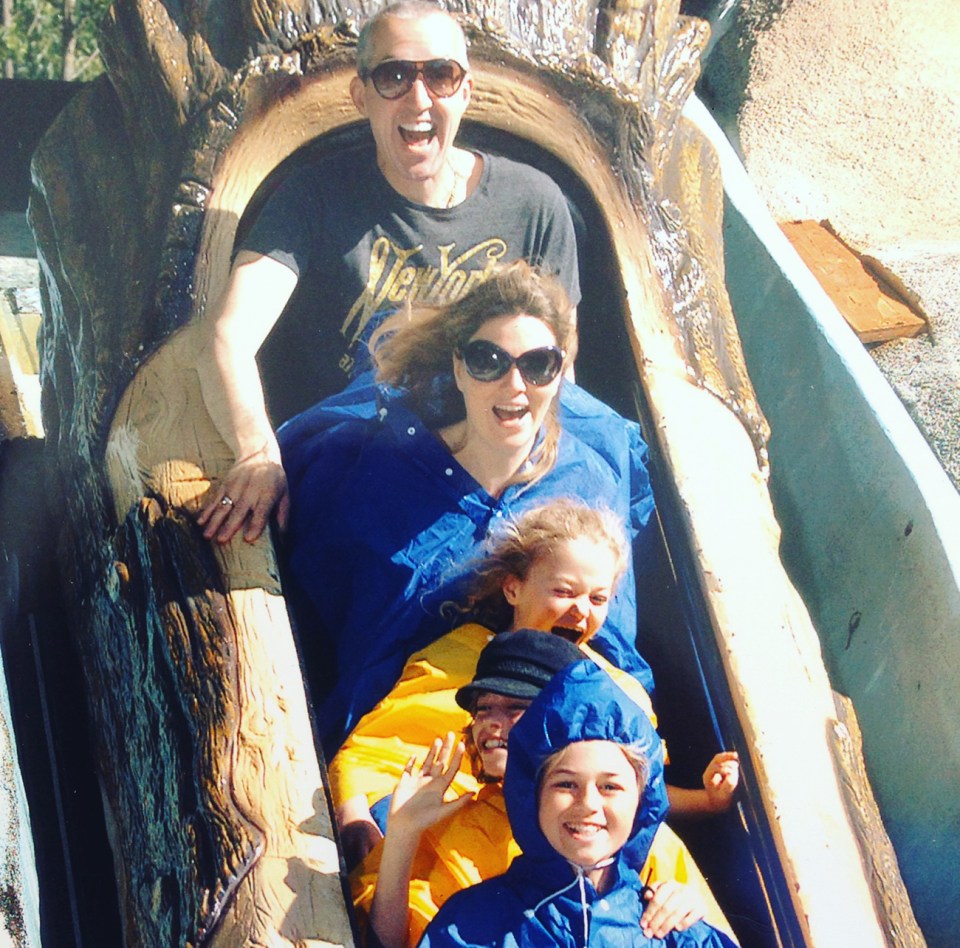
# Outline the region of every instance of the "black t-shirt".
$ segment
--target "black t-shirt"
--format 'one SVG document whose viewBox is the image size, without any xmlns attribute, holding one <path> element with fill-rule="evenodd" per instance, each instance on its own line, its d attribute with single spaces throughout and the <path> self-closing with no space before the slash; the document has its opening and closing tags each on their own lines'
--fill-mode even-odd
<svg viewBox="0 0 960 948">
<path fill-rule="evenodd" d="M 342 387 L 363 360 L 363 344 L 382 316 L 399 308 L 405 300 L 442 304 L 460 297 L 495 264 L 524 258 L 559 276 L 574 304 L 580 297 L 574 228 L 563 193 L 549 177 L 526 165 L 483 153 L 483 172 L 477 188 L 463 203 L 451 208 L 431 208 L 408 201 L 391 187 L 377 167 L 372 147 L 324 158 L 293 173 L 271 197 L 243 242 L 243 248 L 268 256 L 290 267 L 300 277 L 293 301 L 262 348 L 259 362 L 274 424 Z"/>
</svg>

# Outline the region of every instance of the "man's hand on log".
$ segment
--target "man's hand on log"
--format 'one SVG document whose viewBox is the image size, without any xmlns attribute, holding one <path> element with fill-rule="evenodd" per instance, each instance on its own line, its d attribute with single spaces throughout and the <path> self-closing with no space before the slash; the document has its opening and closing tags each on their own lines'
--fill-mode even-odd
<svg viewBox="0 0 960 948">
<path fill-rule="evenodd" d="M 265 530 L 270 514 L 275 511 L 278 527 L 282 530 L 286 528 L 289 511 L 289 495 L 285 473 L 278 460 L 257 454 L 236 463 L 218 485 L 212 488 L 197 517 L 205 538 L 223 544 L 227 543 L 242 529 L 245 542 L 255 542 Z"/>
</svg>

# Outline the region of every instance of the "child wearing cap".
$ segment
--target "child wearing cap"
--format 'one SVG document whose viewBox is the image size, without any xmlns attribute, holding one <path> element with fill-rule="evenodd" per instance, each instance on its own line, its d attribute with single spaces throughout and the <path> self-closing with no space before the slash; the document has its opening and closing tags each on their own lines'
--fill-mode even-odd
<svg viewBox="0 0 960 948">
<path fill-rule="evenodd" d="M 439 906 L 458 890 L 504 871 L 517 851 L 505 812 L 501 785 L 507 758 L 506 745 L 510 730 L 545 684 L 563 667 L 583 657 L 578 648 L 564 639 L 532 630 L 521 630 L 494 638 L 481 652 L 474 679 L 456 692 L 458 704 L 472 712 L 472 719 L 464 734 L 482 786 L 478 793 L 446 801 L 443 797 L 465 753 L 452 732 L 429 749 L 421 768 L 410 760 L 392 798 L 387 836 L 350 879 L 361 923 L 369 910 L 369 944 L 386 946 L 415 945 Z"/>
</svg>

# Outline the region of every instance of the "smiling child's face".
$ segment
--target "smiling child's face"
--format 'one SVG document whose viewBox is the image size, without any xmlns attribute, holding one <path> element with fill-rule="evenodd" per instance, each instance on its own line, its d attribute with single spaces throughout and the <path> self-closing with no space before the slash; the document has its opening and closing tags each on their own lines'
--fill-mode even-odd
<svg viewBox="0 0 960 948">
<path fill-rule="evenodd" d="M 640 788 L 637 773 L 619 745 L 609 741 L 584 741 L 571 744 L 551 761 L 540 785 L 539 804 L 539 825 L 551 846 L 567 860 L 584 868 L 591 868 L 619 851 L 629 839 L 640 799 Z"/>
<path fill-rule="evenodd" d="M 505 771 L 507 756 L 507 742 L 511 729 L 531 703 L 530 699 L 509 697 L 488 692 L 481 692 L 476 701 L 471 732 L 474 744 L 481 760 L 484 774 L 489 778 L 502 779 Z"/>
<path fill-rule="evenodd" d="M 508 577 L 502 590 L 507 601 L 514 608 L 513 629 L 527 628 L 560 634 L 578 644 L 588 641 L 605 621 L 617 574 L 617 558 L 610 547 L 585 537 L 559 542 L 553 550 L 538 557 L 531 565 L 525 578 Z"/>
</svg>

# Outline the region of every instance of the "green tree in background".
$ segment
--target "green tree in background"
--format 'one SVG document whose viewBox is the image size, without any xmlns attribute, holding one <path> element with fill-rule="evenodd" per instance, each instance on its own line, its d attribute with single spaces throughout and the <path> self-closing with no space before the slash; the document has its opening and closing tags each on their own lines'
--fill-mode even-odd
<svg viewBox="0 0 960 948">
<path fill-rule="evenodd" d="M 3 16 L 0 32 L 0 60 L 3 64 L 3 78 L 75 80 L 88 80 L 100 73 L 103 69 L 97 46 L 97 26 L 109 7 L 111 0 L 1 0 Z"/>
</svg>

